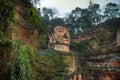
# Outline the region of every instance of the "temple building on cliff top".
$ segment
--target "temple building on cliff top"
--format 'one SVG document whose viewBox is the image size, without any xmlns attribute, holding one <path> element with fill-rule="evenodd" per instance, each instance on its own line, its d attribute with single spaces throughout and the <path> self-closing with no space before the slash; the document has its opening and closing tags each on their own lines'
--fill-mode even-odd
<svg viewBox="0 0 120 80">
<path fill-rule="evenodd" d="M 68 28 L 67 28 L 64 26 L 55 26 L 53 30 L 49 35 L 49 46 L 47 47 L 52 48 L 56 50 L 63 51 L 69 51 L 70 39 L 70 34 Z"/>
</svg>

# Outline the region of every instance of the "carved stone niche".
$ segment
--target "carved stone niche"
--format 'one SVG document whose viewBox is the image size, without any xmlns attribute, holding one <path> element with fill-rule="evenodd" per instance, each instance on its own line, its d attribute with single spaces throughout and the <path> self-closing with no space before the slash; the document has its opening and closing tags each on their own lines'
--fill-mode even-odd
<svg viewBox="0 0 120 80">
<path fill-rule="evenodd" d="M 62 26 L 57 26 L 52 30 L 54 31 L 50 34 L 49 35 L 49 46 L 47 47 L 55 49 L 56 50 L 65 51 L 69 51 L 70 39 L 70 35 L 69 31 L 66 27 Z"/>
</svg>

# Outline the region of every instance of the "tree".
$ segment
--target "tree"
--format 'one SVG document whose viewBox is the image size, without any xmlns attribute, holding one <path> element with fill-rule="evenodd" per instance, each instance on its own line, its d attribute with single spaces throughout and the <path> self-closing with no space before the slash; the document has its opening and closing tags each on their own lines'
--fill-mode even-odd
<svg viewBox="0 0 120 80">
<path fill-rule="evenodd" d="M 76 9 L 71 12 L 69 16 L 66 20 L 67 27 L 68 25 L 70 30 L 72 33 L 79 33 L 79 32 L 87 30 L 88 28 L 92 27 L 91 19 L 90 12 L 88 9 L 82 9 L 77 7 Z"/>
<path fill-rule="evenodd" d="M 41 17 L 40 15 L 41 20 L 40 18 L 41 22 L 41 26 L 45 28 L 41 30 L 44 30 L 42 31 L 49 33 L 49 28 L 51 24 L 51 20 L 53 20 L 56 13 L 57 15 L 58 11 L 57 10 L 52 8 L 48 8 L 44 7 L 42 10 Z"/>
<path fill-rule="evenodd" d="M 119 14 L 120 9 L 116 3 L 108 3 L 105 8 L 104 14 L 105 20 L 108 19 L 106 20 L 110 19 L 120 17 L 120 12 Z"/>
<path fill-rule="evenodd" d="M 79 21 L 80 17 L 81 19 L 82 9 L 78 7 L 76 7 L 74 11 L 73 9 L 72 11 L 69 15 L 65 20 L 66 23 L 69 28 L 71 33 L 76 33 L 80 32 L 81 26 L 80 27 L 81 23 Z"/>
<path fill-rule="evenodd" d="M 75 25 L 74 27 L 75 23 L 74 18 L 70 13 L 65 19 L 65 23 L 68 27 L 71 33 L 75 33 Z"/>
<path fill-rule="evenodd" d="M 38 3 L 40 6 L 40 0 L 29 0 L 33 5 L 33 6 L 37 8 Z M 25 1 L 26 0 L 24 0 L 24 1 Z"/>
<path fill-rule="evenodd" d="M 81 26 L 81 22 L 79 21 L 82 16 L 82 9 L 78 7 L 76 8 L 74 8 L 76 9 L 72 11 L 71 14 L 73 17 L 74 18 L 73 23 L 72 23 L 75 29 L 74 29 L 76 33 L 80 32 Z"/>
<path fill-rule="evenodd" d="M 71 14 L 75 19 L 76 21 L 80 16 L 81 18 L 81 15 L 82 11 L 81 13 L 82 9 L 78 7 L 76 7 L 75 10 L 72 10 Z"/>
<path fill-rule="evenodd" d="M 44 17 L 49 17 L 50 20 L 54 18 L 55 14 L 59 13 L 58 12 L 56 9 L 52 8 L 48 8 L 44 7 L 42 10 Z"/>
<path fill-rule="evenodd" d="M 91 27 L 92 27 L 91 19 L 90 12 L 88 9 L 82 9 L 82 14 L 80 15 L 82 15 L 80 20 L 79 21 L 81 24 L 81 26 L 84 31 Z"/>
<path fill-rule="evenodd" d="M 96 25 L 100 23 L 102 18 L 100 7 L 100 5 L 98 4 L 93 4 L 91 1 L 90 4 L 88 8 L 88 9 L 90 12 L 91 17 L 90 15 L 91 19 L 92 25 Z"/>
</svg>

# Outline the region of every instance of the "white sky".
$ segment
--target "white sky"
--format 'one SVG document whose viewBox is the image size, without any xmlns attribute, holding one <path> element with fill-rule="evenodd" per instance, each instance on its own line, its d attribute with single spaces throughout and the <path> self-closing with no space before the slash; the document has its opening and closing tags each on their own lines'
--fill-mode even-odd
<svg viewBox="0 0 120 80">
<path fill-rule="evenodd" d="M 83 8 L 87 8 L 89 4 L 90 0 L 41 0 L 41 5 L 39 5 L 43 8 L 44 7 L 56 8 L 60 13 L 61 14 L 63 15 L 65 13 L 71 12 L 71 10 L 75 9 L 77 7 Z M 108 3 L 111 2 L 119 3 L 120 5 L 120 0 L 92 0 L 94 3 L 98 3 L 103 6 Z"/>
</svg>

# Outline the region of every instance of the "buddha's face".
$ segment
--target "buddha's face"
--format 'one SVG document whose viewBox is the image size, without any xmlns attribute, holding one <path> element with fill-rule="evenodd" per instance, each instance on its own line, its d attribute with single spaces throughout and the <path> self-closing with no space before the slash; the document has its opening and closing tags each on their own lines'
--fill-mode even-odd
<svg viewBox="0 0 120 80">
<path fill-rule="evenodd" d="M 56 26 L 54 29 L 54 34 L 53 32 L 54 36 L 54 37 L 56 41 L 56 43 L 59 43 L 68 44 L 69 46 L 70 42 L 70 34 L 67 28 L 60 26 Z"/>
</svg>

